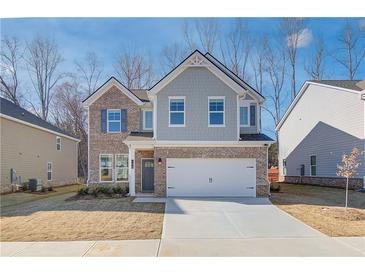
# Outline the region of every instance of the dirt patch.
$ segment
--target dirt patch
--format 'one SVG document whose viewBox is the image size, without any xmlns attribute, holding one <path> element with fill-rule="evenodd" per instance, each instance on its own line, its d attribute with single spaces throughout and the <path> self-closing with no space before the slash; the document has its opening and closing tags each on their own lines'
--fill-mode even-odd
<svg viewBox="0 0 365 274">
<path fill-rule="evenodd" d="M 25 204 L 21 206 L 14 206 L 5 208 L 2 214 L 0 225 L 1 235 L 0 237 L 1 241 L 64 241 L 87 240 L 123 240 L 146 239 L 158 239 L 161 237 L 164 212 L 164 204 L 160 203 L 133 203 L 133 198 L 80 200 L 68 201 L 65 200 L 75 194 L 68 194 L 49 198 Z"/>
<path fill-rule="evenodd" d="M 277 193 L 272 193 L 271 201 L 280 208 L 309 225 L 330 236 L 365 236 L 365 194 L 353 191 L 349 191 L 349 207 L 346 211 L 343 207 L 345 196 L 344 190 L 325 187 L 297 185 L 291 184 L 281 184 L 281 190 Z"/>
</svg>

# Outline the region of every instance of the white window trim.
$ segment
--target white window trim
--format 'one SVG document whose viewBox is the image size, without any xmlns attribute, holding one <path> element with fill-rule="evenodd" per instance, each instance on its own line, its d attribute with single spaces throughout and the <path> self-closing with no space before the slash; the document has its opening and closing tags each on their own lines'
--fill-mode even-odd
<svg viewBox="0 0 365 274">
<path fill-rule="evenodd" d="M 143 110 L 143 130 L 153 130 L 153 110 L 151 109 L 145 109 L 147 110 Z M 146 112 L 152 112 L 152 126 L 151 128 L 147 128 L 145 124 L 146 119 L 145 116 Z"/>
<path fill-rule="evenodd" d="M 118 182 L 128 182 L 129 180 L 129 155 L 124 153 L 125 154 L 121 153 L 120 153 L 113 155 L 115 156 L 114 163 L 114 169 L 113 173 L 115 177 L 115 181 Z M 117 179 L 117 172 L 116 161 L 117 163 L 116 159 L 118 155 L 127 156 L 127 170 L 128 178 L 127 180 L 123 180 L 119 181 Z"/>
<path fill-rule="evenodd" d="M 47 162 L 47 181 L 49 182 L 53 180 L 53 163 L 51 162 Z M 51 179 L 48 179 L 48 174 L 49 172 L 48 167 L 50 163 L 51 169 L 50 168 Z"/>
<path fill-rule="evenodd" d="M 104 183 L 108 183 L 113 182 L 114 178 L 113 177 L 114 177 L 114 173 L 113 169 L 114 163 L 113 154 L 104 153 L 100 153 L 99 156 L 99 182 Z M 111 181 L 102 181 L 101 178 L 101 158 L 102 154 L 104 156 L 111 156 L 112 160 L 112 179 Z"/>
<path fill-rule="evenodd" d="M 208 127 L 225 127 L 225 96 L 208 96 Z M 214 100 L 215 99 L 223 99 L 223 124 L 211 124 L 210 121 L 210 113 L 222 113 L 222 111 L 210 111 L 210 100 Z"/>
<path fill-rule="evenodd" d="M 107 109 L 107 133 L 120 133 L 121 131 L 122 120 L 121 113 L 121 109 Z M 120 116 L 120 124 L 119 131 L 112 131 L 114 132 L 109 131 L 109 112 L 119 112 Z M 116 121 L 118 120 L 114 120 L 112 121 Z"/>
<path fill-rule="evenodd" d="M 58 151 L 62 151 L 62 141 L 60 136 L 56 136 L 56 149 Z M 58 143 L 60 148 L 61 149 L 57 149 L 58 147 Z"/>
<path fill-rule="evenodd" d="M 310 161 L 310 176 L 318 176 L 317 173 L 317 155 L 310 155 L 309 159 Z M 312 165 L 311 160 L 312 156 L 315 156 L 316 160 L 316 164 L 314 165 Z M 316 175 L 312 175 L 312 166 L 315 166 L 316 168 Z"/>
<path fill-rule="evenodd" d="M 240 127 L 251 127 L 250 123 L 251 117 L 251 113 L 250 108 L 251 104 L 256 104 L 256 127 L 258 123 L 257 122 L 257 101 L 253 100 L 249 100 L 241 99 L 239 105 L 239 123 Z M 247 107 L 248 109 L 248 121 L 247 125 L 241 125 L 240 116 L 240 107 Z"/>
<path fill-rule="evenodd" d="M 169 102 L 168 106 L 169 112 L 169 127 L 185 127 L 186 125 L 186 96 L 169 96 Z M 183 111 L 172 111 L 170 110 L 170 106 L 171 100 L 175 100 L 173 99 L 183 99 L 184 101 L 184 108 L 183 112 L 184 116 L 184 124 L 171 124 L 171 112 L 176 113 L 180 113 Z"/>
</svg>

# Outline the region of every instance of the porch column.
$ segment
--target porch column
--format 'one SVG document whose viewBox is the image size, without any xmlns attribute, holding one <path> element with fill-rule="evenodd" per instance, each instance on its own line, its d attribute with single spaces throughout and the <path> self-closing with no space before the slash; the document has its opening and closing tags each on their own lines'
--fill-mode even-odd
<svg viewBox="0 0 365 274">
<path fill-rule="evenodd" d="M 135 148 L 133 148 L 130 144 L 129 149 L 129 154 L 128 158 L 129 164 L 128 162 L 129 180 L 129 192 L 130 196 L 135 196 Z"/>
</svg>

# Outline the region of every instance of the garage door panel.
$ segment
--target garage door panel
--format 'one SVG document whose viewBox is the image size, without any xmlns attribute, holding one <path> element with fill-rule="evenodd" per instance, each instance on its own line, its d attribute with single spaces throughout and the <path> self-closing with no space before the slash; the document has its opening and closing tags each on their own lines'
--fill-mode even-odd
<svg viewBox="0 0 365 274">
<path fill-rule="evenodd" d="M 169 158 L 167 161 L 167 196 L 189 196 L 202 197 L 206 196 L 213 197 L 256 197 L 256 159 L 183 159 Z"/>
</svg>

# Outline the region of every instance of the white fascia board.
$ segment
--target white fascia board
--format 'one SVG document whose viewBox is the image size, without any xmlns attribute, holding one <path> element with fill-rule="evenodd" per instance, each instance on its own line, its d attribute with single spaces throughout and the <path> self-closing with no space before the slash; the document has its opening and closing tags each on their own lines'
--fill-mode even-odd
<svg viewBox="0 0 365 274">
<path fill-rule="evenodd" d="M 0 114 L 0 117 L 3 118 L 19 123 L 24 125 L 38 129 L 46 132 L 51 133 L 55 135 L 70 139 L 71 140 L 78 142 L 82 141 L 81 140 L 55 131 L 36 125 L 33 124 L 10 116 L 4 114 Z"/>
<path fill-rule="evenodd" d="M 187 59 L 155 86 L 150 90 L 151 94 L 155 95 L 180 74 L 186 69 L 190 67 L 202 67 L 206 68 L 221 80 L 225 83 L 237 93 L 240 95 L 244 95 L 247 91 L 224 73 L 211 61 L 203 55 L 196 51 L 191 57 Z M 194 62 L 198 58 L 202 59 L 199 64 L 195 64 Z"/>
<path fill-rule="evenodd" d="M 112 78 L 106 83 L 101 87 L 82 104 L 85 106 L 89 106 L 98 99 L 107 91 L 113 86 L 115 86 L 125 94 L 125 95 L 139 106 L 145 105 L 144 104 L 144 102 L 143 102 L 131 92 L 119 83 L 119 82 Z"/>
</svg>

